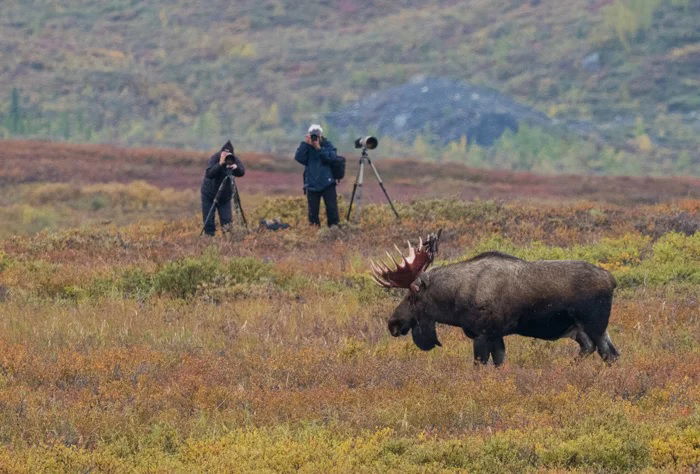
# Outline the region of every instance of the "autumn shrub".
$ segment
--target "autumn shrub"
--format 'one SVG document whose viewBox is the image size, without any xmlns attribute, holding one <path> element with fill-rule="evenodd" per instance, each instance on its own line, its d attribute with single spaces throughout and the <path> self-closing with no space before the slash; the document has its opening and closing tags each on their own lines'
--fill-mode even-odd
<svg viewBox="0 0 700 474">
<path fill-rule="evenodd" d="M 586 261 L 603 267 L 611 271 L 616 278 L 620 287 L 628 287 L 642 285 L 655 285 L 673 282 L 682 282 L 697 283 L 700 279 L 700 232 L 689 236 L 679 233 L 670 233 L 665 235 L 652 245 L 651 238 L 636 234 L 627 234 L 620 237 L 602 239 L 598 243 L 587 245 L 575 245 L 569 248 L 544 245 L 540 242 L 534 242 L 524 247 L 518 246 L 508 239 L 498 234 L 482 239 L 465 257 L 470 257 L 486 251 L 493 250 L 509 253 L 527 260 L 552 259 L 569 259 Z"/>
<path fill-rule="evenodd" d="M 97 183 L 85 185 L 80 185 L 69 183 L 42 183 L 34 185 L 24 191 L 24 201 L 34 205 L 64 205 L 74 208 L 96 211 L 106 207 L 117 208 L 124 210 L 167 206 L 165 205 L 177 206 L 179 202 L 192 200 L 194 193 L 187 191 L 176 191 L 171 188 L 162 189 L 141 180 L 137 180 L 127 183 Z"/>
<path fill-rule="evenodd" d="M 61 213 L 55 209 L 47 206 L 36 206 L 24 203 L 4 206 L 0 210 L 0 219 L 3 223 L 3 227 L 0 230 L 0 236 L 6 236 L 21 233 L 36 233 L 46 229 L 54 228 L 63 217 Z"/>
<path fill-rule="evenodd" d="M 125 270 L 117 281 L 116 286 L 122 294 L 140 299 L 144 299 L 152 294 L 154 290 L 154 275 L 139 267 L 132 267 Z"/>
<path fill-rule="evenodd" d="M 655 285 L 673 282 L 686 282 L 694 284 L 700 283 L 700 231 L 688 236 L 681 233 L 671 232 L 663 236 L 654 243 L 648 257 L 640 261 L 638 265 L 623 267 L 614 273 L 619 282 L 622 286 Z"/>
<path fill-rule="evenodd" d="M 279 218 L 280 220 L 293 226 L 299 226 L 307 221 L 307 204 L 305 199 L 302 195 L 301 197 L 281 197 L 269 198 L 265 200 L 256 208 L 254 217 L 257 219 L 268 219 Z"/>
<path fill-rule="evenodd" d="M 592 469 L 602 472 L 627 472 L 637 470 L 648 465 L 649 459 L 648 448 L 644 440 L 640 438 L 638 433 L 634 430 L 625 432 L 620 430 L 612 432 L 603 428 L 579 435 L 571 439 L 558 441 L 550 440 L 550 444 L 546 447 L 541 448 L 542 463 L 548 466 L 569 469 Z"/>
<path fill-rule="evenodd" d="M 654 438 L 650 443 L 652 463 L 657 467 L 670 467 L 679 469 L 696 468 L 700 465 L 700 427 L 696 426 L 690 427 L 670 433 L 666 436 Z"/>
<path fill-rule="evenodd" d="M 155 292 L 168 294 L 182 298 L 193 296 L 202 285 L 215 283 L 219 286 L 228 286 L 247 283 L 254 283 L 271 277 L 270 267 L 254 258 L 237 258 L 225 259 L 216 253 L 210 252 L 198 258 L 187 258 L 167 263 L 153 275 L 153 288 Z"/>
</svg>

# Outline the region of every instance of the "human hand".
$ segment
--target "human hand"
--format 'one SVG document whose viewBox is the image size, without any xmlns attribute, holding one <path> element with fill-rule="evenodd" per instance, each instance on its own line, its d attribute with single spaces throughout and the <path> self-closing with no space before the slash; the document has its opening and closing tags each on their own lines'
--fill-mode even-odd
<svg viewBox="0 0 700 474">
<path fill-rule="evenodd" d="M 230 155 L 229 154 L 229 152 L 225 151 L 220 152 L 219 165 L 223 166 L 225 163 L 226 156 Z"/>
<path fill-rule="evenodd" d="M 308 144 L 315 148 L 317 151 L 321 148 L 320 144 L 320 140 L 312 140 L 310 134 L 306 134 L 304 142 Z"/>
</svg>

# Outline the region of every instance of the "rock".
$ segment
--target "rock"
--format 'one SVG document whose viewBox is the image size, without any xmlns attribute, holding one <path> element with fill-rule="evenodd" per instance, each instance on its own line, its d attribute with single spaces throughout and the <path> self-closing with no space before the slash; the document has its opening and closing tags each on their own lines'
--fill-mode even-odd
<svg viewBox="0 0 700 474">
<path fill-rule="evenodd" d="M 486 146 L 492 146 L 507 129 L 517 133 L 520 123 L 549 127 L 554 124 L 545 114 L 521 104 L 494 90 L 484 87 L 474 86 L 452 79 L 417 76 L 402 85 L 370 94 L 336 112 L 327 115 L 326 119 L 333 129 L 347 131 L 342 140 L 352 140 L 357 136 L 367 133 L 375 133 L 411 144 L 419 134 L 432 143 L 458 142 L 464 136 L 468 142 Z"/>
<path fill-rule="evenodd" d="M 598 72 L 601 67 L 600 60 L 600 56 L 599 52 L 595 52 L 588 55 L 581 61 L 581 65 L 583 69 L 589 72 Z"/>
</svg>

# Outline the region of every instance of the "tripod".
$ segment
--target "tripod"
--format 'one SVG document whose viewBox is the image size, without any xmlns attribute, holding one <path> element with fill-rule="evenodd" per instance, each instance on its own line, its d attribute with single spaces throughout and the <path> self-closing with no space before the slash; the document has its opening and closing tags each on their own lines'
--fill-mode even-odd
<svg viewBox="0 0 700 474">
<path fill-rule="evenodd" d="M 248 227 L 247 222 L 241 205 L 239 193 L 236 184 L 235 179 L 232 174 L 232 170 L 228 169 L 226 171 L 226 176 L 222 181 L 218 189 L 210 209 L 204 222 L 204 225 L 200 233 L 200 236 L 205 232 L 206 224 L 212 216 L 215 208 L 216 208 L 221 194 L 227 181 L 230 181 L 232 190 L 232 197 L 233 203 L 247 231 Z"/>
<path fill-rule="evenodd" d="M 355 183 L 354 184 L 351 198 L 346 218 L 349 222 L 354 201 L 357 201 L 356 208 L 357 206 L 359 212 L 361 202 L 365 163 L 368 163 L 372 169 L 383 192 L 391 208 L 397 219 L 400 219 L 400 217 L 393 204 L 393 203 L 386 190 L 382 180 L 376 168 L 367 154 L 367 148 L 363 147 L 362 154 L 359 163 L 359 168 Z"/>
</svg>

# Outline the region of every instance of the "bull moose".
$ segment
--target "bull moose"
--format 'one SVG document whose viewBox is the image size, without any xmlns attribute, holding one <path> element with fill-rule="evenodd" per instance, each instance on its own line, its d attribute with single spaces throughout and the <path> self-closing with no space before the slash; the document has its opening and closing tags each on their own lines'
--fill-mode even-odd
<svg viewBox="0 0 700 474">
<path fill-rule="evenodd" d="M 392 336 L 406 335 L 410 329 L 415 345 L 426 351 L 441 345 L 437 337 L 436 323 L 460 327 L 467 337 L 474 340 L 474 364 L 486 364 L 491 356 L 496 366 L 502 364 L 505 357 L 504 336 L 514 334 L 548 340 L 570 337 L 580 345 L 579 357 L 584 357 L 596 350 L 605 362 L 612 363 L 619 355 L 608 334 L 607 329 L 616 282 L 608 271 L 583 261 L 557 260 L 526 261 L 504 253 L 494 251 L 486 252 L 468 260 L 427 270 L 437 253 L 440 233 L 430 235 L 426 241 L 420 240 L 416 249 L 408 241 L 408 255 L 404 256 L 395 245 L 401 256 L 400 262 L 387 252 L 394 265 L 394 269 L 382 262 L 370 261 L 375 282 L 386 288 L 404 288 L 409 290 L 388 321 L 388 328 Z"/>
</svg>

